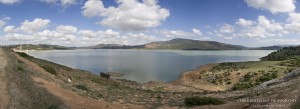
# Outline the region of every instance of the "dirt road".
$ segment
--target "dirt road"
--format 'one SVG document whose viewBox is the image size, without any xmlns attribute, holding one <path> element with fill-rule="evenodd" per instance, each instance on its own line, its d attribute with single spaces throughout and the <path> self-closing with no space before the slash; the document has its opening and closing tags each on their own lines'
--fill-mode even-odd
<svg viewBox="0 0 300 109">
<path fill-rule="evenodd" d="M 9 94 L 7 88 L 7 80 L 5 72 L 5 69 L 4 68 L 6 67 L 7 63 L 6 57 L 4 53 L 3 49 L 0 48 L 0 109 L 6 109 L 9 103 Z"/>
</svg>

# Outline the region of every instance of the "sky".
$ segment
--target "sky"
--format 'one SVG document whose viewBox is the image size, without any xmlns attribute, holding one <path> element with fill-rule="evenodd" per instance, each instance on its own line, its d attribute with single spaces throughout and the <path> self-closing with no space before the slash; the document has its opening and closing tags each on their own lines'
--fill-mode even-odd
<svg viewBox="0 0 300 109">
<path fill-rule="evenodd" d="M 23 44 L 51 44 L 67 46 L 87 46 L 99 44 L 115 44 L 136 45 L 143 44 L 155 41 L 164 41 L 176 38 L 213 41 L 250 47 L 278 45 L 300 45 L 300 9 L 299 0 L 0 0 L 0 45 Z"/>
</svg>

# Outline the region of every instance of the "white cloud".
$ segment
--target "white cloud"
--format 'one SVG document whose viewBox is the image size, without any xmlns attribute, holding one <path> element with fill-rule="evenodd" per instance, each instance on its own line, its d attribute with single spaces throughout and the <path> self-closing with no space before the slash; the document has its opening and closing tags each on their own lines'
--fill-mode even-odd
<svg viewBox="0 0 300 109">
<path fill-rule="evenodd" d="M 65 7 L 69 5 L 73 5 L 77 3 L 77 0 L 41 0 L 39 1 L 52 4 L 59 5 Z"/>
<path fill-rule="evenodd" d="M 283 29 L 283 28 L 280 23 L 275 22 L 274 20 L 270 20 L 268 19 L 264 16 L 259 16 L 258 19 L 259 26 L 263 26 L 261 27 L 268 29 L 266 30 L 275 31 L 279 31 Z"/>
<path fill-rule="evenodd" d="M 73 26 L 67 25 L 58 25 L 60 26 L 56 27 L 56 31 L 61 33 L 68 34 L 68 33 L 73 34 L 71 33 L 76 33 L 78 29 L 76 29 L 78 28 Z"/>
<path fill-rule="evenodd" d="M 153 36 L 147 35 L 143 33 L 133 34 L 134 33 L 129 33 L 125 36 L 128 38 L 132 40 L 133 38 L 133 40 L 146 41 L 152 41 L 157 40 L 155 36 Z"/>
<path fill-rule="evenodd" d="M 172 38 L 179 37 L 187 37 L 185 38 L 189 37 L 200 36 L 202 35 L 202 32 L 201 31 L 196 29 L 192 29 L 192 32 L 190 32 L 179 30 L 166 30 L 156 31 L 156 33 L 160 34 L 166 37 Z"/>
<path fill-rule="evenodd" d="M 294 11 L 296 7 L 295 5 L 296 1 L 294 0 L 245 0 L 245 2 L 249 5 L 247 6 L 252 7 L 258 9 L 267 10 L 274 14 L 279 13 L 294 12 Z"/>
<path fill-rule="evenodd" d="M 193 28 L 192 30 L 193 32 L 194 33 L 199 36 L 202 36 L 204 34 L 198 29 Z"/>
<path fill-rule="evenodd" d="M 76 4 L 76 0 L 61 0 L 60 2 L 62 6 L 63 4 L 63 6 Z"/>
<path fill-rule="evenodd" d="M 9 5 L 19 2 L 19 0 L 0 0 L 0 3 L 5 4 L 9 4 Z"/>
<path fill-rule="evenodd" d="M 229 25 L 230 24 L 226 24 L 220 28 L 219 31 L 222 33 L 233 33 L 235 31 L 233 26 Z"/>
<path fill-rule="evenodd" d="M 86 17 L 92 17 L 99 16 L 101 13 L 102 12 L 105 10 L 102 1 L 98 0 L 88 0 L 81 9 L 82 9 L 82 15 Z"/>
<path fill-rule="evenodd" d="M 111 30 L 113 29 L 109 29 L 105 31 L 102 33 L 102 35 L 112 37 L 118 37 L 120 34 L 118 32 Z M 100 33 L 101 33 L 101 32 L 100 31 Z"/>
<path fill-rule="evenodd" d="M 1 19 L 0 20 L 0 28 L 2 28 L 6 25 L 8 20 L 10 20 L 10 17 L 5 17 Z"/>
<path fill-rule="evenodd" d="M 267 36 L 271 34 L 267 32 L 266 29 L 258 26 L 255 27 L 250 27 L 242 29 L 238 34 L 238 36 L 253 38 L 265 38 Z"/>
<path fill-rule="evenodd" d="M 163 21 L 170 15 L 169 10 L 160 7 L 157 0 L 144 0 L 141 2 L 138 0 L 118 0 L 116 1 L 118 5 L 117 7 L 109 6 L 111 7 L 105 8 L 104 7 L 102 1 L 98 0 L 95 0 L 91 1 L 87 1 L 83 7 L 82 8 L 82 13 L 84 16 L 91 17 L 97 15 L 103 17 L 103 18 L 98 24 L 104 25 L 125 30 L 143 30 L 149 28 L 158 26 Z M 95 2 L 95 4 L 90 4 L 91 2 Z"/>
<path fill-rule="evenodd" d="M 25 20 L 21 25 L 21 26 L 18 28 L 24 32 L 26 32 L 30 33 L 38 31 L 45 28 L 49 25 L 51 21 L 47 19 L 35 18 L 37 19 L 32 20 L 34 21 Z"/>
<path fill-rule="evenodd" d="M 23 34 L 13 33 L 9 33 L 11 34 L 6 34 L 4 37 L 7 39 L 15 41 L 30 41 L 37 40 L 34 36 L 30 35 Z"/>
<path fill-rule="evenodd" d="M 284 29 L 283 24 L 279 23 L 274 20 L 270 20 L 264 16 L 258 16 L 257 21 L 246 20 L 241 18 L 242 19 L 238 19 L 240 20 L 235 23 L 240 26 L 242 26 L 241 27 L 237 33 L 237 36 L 239 36 L 253 38 L 257 39 L 269 37 L 281 36 L 284 34 L 286 34 L 286 31 L 284 31 L 285 27 Z M 246 23 L 247 22 L 249 23 Z"/>
<path fill-rule="evenodd" d="M 7 26 L 4 28 L 4 32 L 9 33 L 13 33 L 17 31 L 15 27 L 16 26 L 9 25 L 11 26 Z"/>
<path fill-rule="evenodd" d="M 78 35 L 84 37 L 88 38 L 92 38 L 97 36 L 97 32 L 90 30 L 79 30 L 78 33 Z"/>
<path fill-rule="evenodd" d="M 246 20 L 242 18 L 238 19 L 238 21 L 236 23 L 237 25 L 245 27 L 253 25 L 253 21 L 249 20 Z"/>
<path fill-rule="evenodd" d="M 0 28 L 4 27 L 6 24 L 6 22 L 2 20 L 0 20 Z"/>
<path fill-rule="evenodd" d="M 290 33 L 295 33 L 300 34 L 300 13 L 290 13 L 289 16 L 288 20 L 287 18 L 288 23 L 286 24 L 285 25 L 285 30 Z"/>
<path fill-rule="evenodd" d="M 282 39 L 284 38 L 276 38 L 274 39 L 269 39 L 259 40 L 259 42 L 267 45 L 273 44 L 273 45 L 277 44 L 278 45 L 299 45 L 299 43 L 300 39 L 286 38 Z"/>
</svg>

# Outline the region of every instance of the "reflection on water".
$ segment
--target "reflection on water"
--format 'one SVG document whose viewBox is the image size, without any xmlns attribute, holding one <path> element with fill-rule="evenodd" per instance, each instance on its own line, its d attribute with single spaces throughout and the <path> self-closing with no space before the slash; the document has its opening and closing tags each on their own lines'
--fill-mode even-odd
<svg viewBox="0 0 300 109">
<path fill-rule="evenodd" d="M 43 51 L 35 51 L 29 52 L 29 54 L 39 58 L 48 60 L 57 63 L 71 67 L 90 71 L 94 73 L 99 74 L 99 72 L 120 72 L 126 74 L 122 78 L 137 81 L 141 83 L 151 81 L 164 81 L 162 82 L 173 81 L 179 77 L 180 73 L 197 68 L 198 66 L 210 63 L 223 62 L 250 61 L 254 61 L 259 60 L 259 58 L 268 54 L 273 51 L 267 50 L 238 50 L 216 51 L 194 51 L 172 50 L 119 50 L 97 49 L 85 49 L 83 50 L 65 50 Z"/>
</svg>

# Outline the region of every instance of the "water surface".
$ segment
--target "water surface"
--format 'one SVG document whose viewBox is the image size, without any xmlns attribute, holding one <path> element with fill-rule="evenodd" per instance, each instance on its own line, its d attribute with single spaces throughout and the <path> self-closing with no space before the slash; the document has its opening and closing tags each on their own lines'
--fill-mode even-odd
<svg viewBox="0 0 300 109">
<path fill-rule="evenodd" d="M 30 51 L 29 54 L 35 57 L 48 60 L 53 62 L 75 68 L 86 70 L 94 73 L 99 75 L 99 72 L 120 72 L 126 74 L 122 78 L 137 81 L 142 83 L 152 81 L 150 80 L 166 82 L 176 80 L 182 72 L 194 69 L 201 65 L 204 65 L 209 63 L 226 62 L 249 61 L 257 61 L 261 57 L 266 55 L 272 52 L 272 50 L 235 50 L 213 51 L 200 51 L 168 50 L 122 50 L 116 49 L 112 50 L 108 49 L 83 49 L 79 50 L 64 50 L 42 51 Z"/>
</svg>

